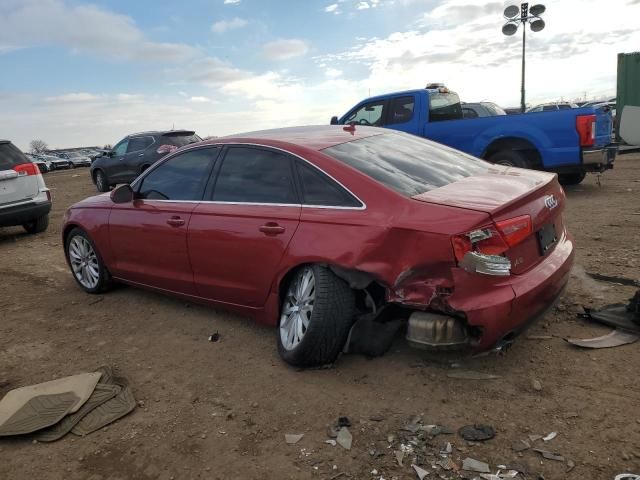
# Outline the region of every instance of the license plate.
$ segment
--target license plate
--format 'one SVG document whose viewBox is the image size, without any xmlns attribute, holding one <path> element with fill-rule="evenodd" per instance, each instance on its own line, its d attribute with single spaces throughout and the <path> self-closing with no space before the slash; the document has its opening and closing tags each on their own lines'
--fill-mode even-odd
<svg viewBox="0 0 640 480">
<path fill-rule="evenodd" d="M 541 255 L 545 255 L 553 246 L 557 240 L 557 236 L 554 224 L 549 224 L 542 227 L 537 233 L 538 241 L 540 248 Z"/>
</svg>

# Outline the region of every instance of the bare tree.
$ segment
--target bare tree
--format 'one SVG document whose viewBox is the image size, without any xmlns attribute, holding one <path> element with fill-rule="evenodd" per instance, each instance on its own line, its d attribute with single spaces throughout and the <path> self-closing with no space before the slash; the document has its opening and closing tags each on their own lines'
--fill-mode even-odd
<svg viewBox="0 0 640 480">
<path fill-rule="evenodd" d="M 48 150 L 48 146 L 46 142 L 42 140 L 38 139 L 34 139 L 29 144 L 31 152 L 35 154 L 42 153 L 46 152 Z"/>
</svg>

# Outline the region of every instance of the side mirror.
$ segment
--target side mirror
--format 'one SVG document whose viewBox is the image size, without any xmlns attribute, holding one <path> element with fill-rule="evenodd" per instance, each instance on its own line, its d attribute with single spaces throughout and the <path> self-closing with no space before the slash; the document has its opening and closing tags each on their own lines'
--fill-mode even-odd
<svg viewBox="0 0 640 480">
<path fill-rule="evenodd" d="M 113 202 L 117 204 L 120 204 L 132 202 L 134 198 L 134 194 L 133 190 L 129 184 L 118 185 L 110 194 L 110 197 Z"/>
<path fill-rule="evenodd" d="M 338 118 L 337 116 L 333 116 L 330 121 L 330 125 L 337 125 L 338 123 Z"/>
</svg>

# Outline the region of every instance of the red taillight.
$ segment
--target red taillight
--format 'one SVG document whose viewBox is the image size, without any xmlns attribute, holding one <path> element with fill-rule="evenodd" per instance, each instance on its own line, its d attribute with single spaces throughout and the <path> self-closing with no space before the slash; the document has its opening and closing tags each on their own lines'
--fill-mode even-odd
<svg viewBox="0 0 640 480">
<path fill-rule="evenodd" d="M 576 117 L 576 127 L 579 137 L 580 142 L 580 146 L 585 147 L 593 146 L 595 142 L 596 118 L 596 114 L 590 115 L 580 115 Z"/>
<path fill-rule="evenodd" d="M 495 223 L 497 228 L 508 245 L 512 247 L 518 244 L 528 237 L 532 232 L 532 223 L 529 214 L 517 217 Z"/>
<path fill-rule="evenodd" d="M 170 145 L 164 144 L 166 145 L 161 145 L 156 151 L 156 153 L 161 154 L 167 154 L 177 149 L 177 147 L 172 145 Z"/>
<path fill-rule="evenodd" d="M 39 170 L 36 164 L 32 163 L 24 163 L 13 167 L 13 170 L 17 172 L 20 175 L 37 175 L 39 174 Z"/>
<path fill-rule="evenodd" d="M 532 233 L 532 224 L 531 219 L 528 215 L 525 215 L 505 220 L 462 234 L 452 237 L 452 244 L 455 257 L 458 262 L 462 261 L 466 253 L 474 251 L 487 255 L 502 255 L 510 248 L 520 243 Z"/>
</svg>

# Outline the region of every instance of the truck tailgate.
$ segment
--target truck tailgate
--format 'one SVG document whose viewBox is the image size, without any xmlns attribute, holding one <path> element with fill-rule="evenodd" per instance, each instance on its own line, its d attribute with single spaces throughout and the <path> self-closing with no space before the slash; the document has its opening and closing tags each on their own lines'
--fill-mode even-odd
<svg viewBox="0 0 640 480">
<path fill-rule="evenodd" d="M 612 116 L 608 107 L 603 106 L 596 108 L 596 119 L 595 146 L 606 146 L 612 142 L 612 129 L 613 121 Z"/>
</svg>

